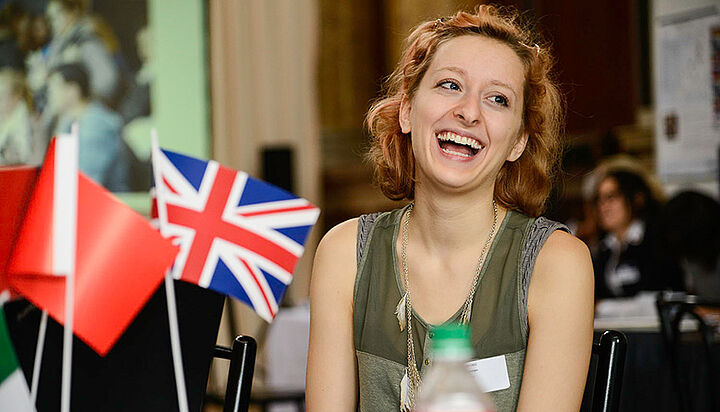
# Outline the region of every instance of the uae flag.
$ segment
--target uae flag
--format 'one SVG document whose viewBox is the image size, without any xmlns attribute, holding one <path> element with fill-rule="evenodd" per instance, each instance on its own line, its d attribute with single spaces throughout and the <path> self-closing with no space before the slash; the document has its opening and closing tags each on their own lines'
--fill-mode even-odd
<svg viewBox="0 0 720 412">
<path fill-rule="evenodd" d="M 27 412 L 35 410 L 30 400 L 30 396 L 26 380 L 18 364 L 9 335 L 6 325 L 4 312 L 0 306 L 0 404 L 3 410 L 21 412 Z"/>
</svg>

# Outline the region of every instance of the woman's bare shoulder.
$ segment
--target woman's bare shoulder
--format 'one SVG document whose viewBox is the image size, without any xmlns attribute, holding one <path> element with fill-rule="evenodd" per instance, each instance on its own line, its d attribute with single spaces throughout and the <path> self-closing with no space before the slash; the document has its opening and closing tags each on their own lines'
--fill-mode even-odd
<svg viewBox="0 0 720 412">
<path fill-rule="evenodd" d="M 327 232 L 320 241 L 316 255 L 316 262 L 319 257 L 323 259 L 338 260 L 344 260 L 347 264 L 352 263 L 345 260 L 350 258 L 356 263 L 355 251 L 357 246 L 357 231 L 359 218 L 353 218 L 336 225 Z"/>
<path fill-rule="evenodd" d="M 565 292 L 577 295 L 581 290 L 583 295 L 592 295 L 594 286 L 592 263 L 589 250 L 585 243 L 569 233 L 556 229 L 549 237 L 539 252 L 533 273 L 531 284 L 531 295 L 534 289 L 537 295 L 550 297 Z"/>
<path fill-rule="evenodd" d="M 541 249 L 540 254 L 545 254 L 548 258 L 567 257 L 571 254 L 581 258 L 585 255 L 589 256 L 589 250 L 584 242 L 564 230 L 555 230 L 549 237 Z"/>
<path fill-rule="evenodd" d="M 340 291 L 347 296 L 351 296 L 356 272 L 357 261 L 356 254 L 358 218 L 353 218 L 335 226 L 324 235 L 319 244 L 315 255 L 311 285 L 324 290 L 332 289 L 336 291 Z"/>
</svg>

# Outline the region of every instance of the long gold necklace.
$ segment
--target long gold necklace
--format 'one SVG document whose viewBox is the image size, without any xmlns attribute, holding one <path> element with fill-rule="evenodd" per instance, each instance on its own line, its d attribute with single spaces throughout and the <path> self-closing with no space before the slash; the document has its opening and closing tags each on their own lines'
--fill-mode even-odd
<svg viewBox="0 0 720 412">
<path fill-rule="evenodd" d="M 407 261 L 408 228 L 414 205 L 412 203 L 408 208 L 404 221 L 401 248 L 401 260 L 404 279 L 404 286 L 405 292 L 397 306 L 395 313 L 398 319 L 401 332 L 407 327 L 407 360 L 408 364 L 401 382 L 400 412 L 411 412 L 415 401 L 415 396 L 420 385 L 421 379 L 416 363 L 414 344 L 412 333 L 412 309 Z M 460 323 L 464 325 L 469 325 L 473 301 L 486 253 L 495 233 L 497 225 L 497 204 L 493 198 L 493 223 L 489 235 L 479 256 L 471 288 L 462 308 Z"/>
</svg>

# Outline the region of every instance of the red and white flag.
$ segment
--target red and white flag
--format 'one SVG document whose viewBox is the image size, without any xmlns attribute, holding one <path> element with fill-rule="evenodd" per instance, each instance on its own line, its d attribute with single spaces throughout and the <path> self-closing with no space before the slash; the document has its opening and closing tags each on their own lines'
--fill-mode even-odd
<svg viewBox="0 0 720 412">
<path fill-rule="evenodd" d="M 100 186 L 81 173 L 76 173 L 72 176 L 59 176 L 55 160 L 62 150 L 55 138 L 50 146 L 33 191 L 7 267 L 7 280 L 11 288 L 47 312 L 60 323 L 64 323 L 65 301 L 65 276 L 74 260 L 75 286 L 73 331 L 100 355 L 105 355 L 129 325 L 161 282 L 165 272 L 171 265 L 177 253 L 177 248 L 167 241 L 141 216 L 125 205 Z M 77 218 L 77 235 L 74 244 L 63 241 L 69 229 L 64 222 L 72 211 L 66 210 L 68 202 L 57 202 L 63 194 L 59 188 L 64 179 L 77 179 L 77 202 L 76 206 Z"/>
</svg>

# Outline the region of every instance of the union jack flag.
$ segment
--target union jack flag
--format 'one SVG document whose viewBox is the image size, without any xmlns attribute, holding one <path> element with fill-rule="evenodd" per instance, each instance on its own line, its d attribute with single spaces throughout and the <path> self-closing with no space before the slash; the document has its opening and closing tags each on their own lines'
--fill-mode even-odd
<svg viewBox="0 0 720 412">
<path fill-rule="evenodd" d="M 261 317 L 269 322 L 273 319 L 286 288 L 291 281 L 295 266 L 304 250 L 304 243 L 320 212 L 318 208 L 305 200 L 265 182 L 252 178 L 246 173 L 229 169 L 212 160 L 207 161 L 156 148 L 153 158 L 153 166 L 156 184 L 155 191 L 159 221 L 162 233 L 181 248 L 171 272 L 174 278 L 190 282 L 234 297 L 250 305 Z"/>
</svg>

